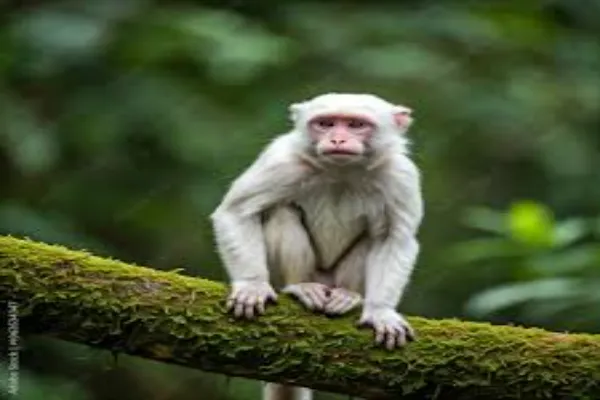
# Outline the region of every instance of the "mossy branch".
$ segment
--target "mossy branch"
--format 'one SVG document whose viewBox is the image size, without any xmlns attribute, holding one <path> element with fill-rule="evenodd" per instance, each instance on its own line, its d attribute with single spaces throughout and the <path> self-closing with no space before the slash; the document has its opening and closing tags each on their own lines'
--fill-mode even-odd
<svg viewBox="0 0 600 400">
<path fill-rule="evenodd" d="M 561 334 L 540 330 L 448 320 L 410 319 L 419 334 L 419 340 L 404 349 L 390 352 L 373 347 L 371 331 L 355 328 L 356 315 L 335 319 L 310 314 L 285 297 L 262 318 L 254 322 L 235 321 L 224 313 L 223 302 L 227 288 L 220 283 L 127 264 L 60 247 L 7 237 L 0 237 L 0 299 L 18 301 L 21 317 L 21 329 L 138 356 L 229 375 L 297 384 L 323 390 L 372 398 L 433 399 L 600 399 L 600 336 Z"/>
</svg>

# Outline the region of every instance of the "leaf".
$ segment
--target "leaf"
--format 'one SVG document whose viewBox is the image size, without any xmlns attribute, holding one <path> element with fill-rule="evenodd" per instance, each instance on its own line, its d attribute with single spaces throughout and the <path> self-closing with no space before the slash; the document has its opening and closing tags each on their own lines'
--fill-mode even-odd
<svg viewBox="0 0 600 400">
<path fill-rule="evenodd" d="M 506 231 L 505 214 L 490 208 L 480 207 L 470 207 L 465 213 L 463 217 L 463 224 L 469 227 L 493 233 L 504 234 Z"/>
<path fill-rule="evenodd" d="M 571 274 L 583 272 L 583 270 L 595 268 L 600 264 L 600 247 L 595 244 L 589 244 L 570 249 L 565 249 L 559 252 L 554 252 L 550 254 L 545 254 L 530 260 L 529 267 L 538 274 L 545 276 L 555 276 L 561 274 Z"/>
<path fill-rule="evenodd" d="M 289 40 L 264 30 L 260 25 L 253 23 L 236 14 L 219 11 L 204 10 L 203 12 L 181 14 L 172 19 L 178 29 L 189 37 L 190 56 L 202 63 L 208 63 L 210 72 L 216 80 L 225 81 L 244 82 L 252 79 L 267 67 L 280 64 L 288 57 L 288 50 Z"/>
<path fill-rule="evenodd" d="M 485 238 L 483 239 L 474 239 L 462 242 L 452 246 L 448 252 L 447 258 L 450 258 L 452 263 L 457 264 L 463 264 L 495 259 L 523 256 L 522 248 L 502 238 Z"/>
<path fill-rule="evenodd" d="M 564 247 L 573 243 L 583 238 L 589 231 L 589 227 L 586 220 L 579 218 L 573 218 L 557 223 L 554 230 L 554 241 L 556 246 Z"/>
<path fill-rule="evenodd" d="M 12 163 L 25 175 L 41 173 L 47 171 L 57 163 L 59 154 L 57 146 L 57 138 L 52 134 L 53 129 L 49 126 L 43 124 L 30 108 L 12 96 L 0 96 L 1 105 L 0 110 L 0 123 L 3 123 L 3 129 L 0 129 L 0 144 L 6 148 Z"/>
<path fill-rule="evenodd" d="M 508 217 L 510 233 L 513 239 L 528 246 L 537 247 L 550 247 L 554 242 L 554 222 L 552 213 L 549 208 L 539 203 L 531 201 L 521 201 L 513 204 L 509 211 Z"/>
<path fill-rule="evenodd" d="M 22 45 L 31 50 L 31 58 L 25 67 L 35 74 L 43 75 L 60 71 L 67 65 L 73 63 L 79 63 L 99 55 L 106 40 L 105 36 L 107 27 L 104 21 L 80 14 L 46 10 L 41 9 L 28 14 L 13 26 L 15 36 L 21 41 Z"/>
<path fill-rule="evenodd" d="M 581 284 L 578 279 L 557 278 L 555 279 L 546 279 L 529 282 L 503 285 L 481 292 L 470 299 L 465 306 L 468 313 L 479 316 L 484 316 L 503 309 L 525 302 L 535 300 L 549 300 L 573 297 L 579 295 Z"/>
</svg>

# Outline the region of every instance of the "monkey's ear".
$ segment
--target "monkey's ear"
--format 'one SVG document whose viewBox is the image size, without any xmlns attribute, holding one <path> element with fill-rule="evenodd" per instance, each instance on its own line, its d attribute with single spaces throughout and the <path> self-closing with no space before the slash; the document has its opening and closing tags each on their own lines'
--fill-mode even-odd
<svg viewBox="0 0 600 400">
<path fill-rule="evenodd" d="M 405 131 L 412 125 L 413 122 L 412 111 L 413 110 L 404 106 L 396 105 L 398 106 L 394 107 L 393 114 L 394 119 L 398 127 Z"/>
<path fill-rule="evenodd" d="M 303 108 L 304 103 L 295 103 L 290 105 L 288 109 L 289 113 L 289 117 L 291 121 L 295 123 L 298 119 L 300 113 Z"/>
</svg>

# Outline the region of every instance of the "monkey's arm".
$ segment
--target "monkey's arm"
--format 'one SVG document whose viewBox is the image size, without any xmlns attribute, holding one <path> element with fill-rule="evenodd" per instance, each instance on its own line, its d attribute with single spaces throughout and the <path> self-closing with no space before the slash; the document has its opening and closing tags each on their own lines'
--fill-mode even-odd
<svg viewBox="0 0 600 400">
<path fill-rule="evenodd" d="M 237 317 L 243 315 L 252 318 L 256 312 L 261 313 L 264 309 L 265 302 L 277 298 L 269 282 L 264 237 L 261 219 L 261 213 L 284 199 L 297 188 L 299 182 L 305 174 L 305 169 L 294 157 L 289 137 L 284 136 L 271 144 L 241 176 L 235 180 L 222 202 L 212 214 L 211 218 L 214 228 L 216 244 L 220 255 L 231 280 L 232 291 L 228 304 Z"/>
<path fill-rule="evenodd" d="M 386 188 L 386 209 L 388 221 L 388 228 L 386 233 L 375 238 L 367 258 L 366 267 L 365 298 L 361 323 L 370 325 L 375 329 L 377 343 L 385 343 L 388 348 L 402 345 L 415 337 L 412 329 L 402 316 L 396 312 L 396 308 L 408 283 L 419 252 L 419 243 L 415 237 L 422 218 L 423 210 L 419 172 L 410 161 L 403 160 L 390 174 Z"/>
</svg>

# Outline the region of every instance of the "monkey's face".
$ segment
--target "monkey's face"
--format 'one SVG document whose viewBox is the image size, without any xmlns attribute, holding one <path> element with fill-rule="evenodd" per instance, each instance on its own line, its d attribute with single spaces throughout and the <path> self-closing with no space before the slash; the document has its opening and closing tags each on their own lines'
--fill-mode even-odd
<svg viewBox="0 0 600 400">
<path fill-rule="evenodd" d="M 376 125 L 368 116 L 353 114 L 339 114 L 319 114 L 307 122 L 307 132 L 311 140 L 315 147 L 315 151 L 317 155 L 335 162 L 349 162 L 362 159 L 366 154 L 371 140 L 376 131 Z"/>
<path fill-rule="evenodd" d="M 404 134 L 412 122 L 411 110 L 403 106 L 393 104 L 375 96 L 362 94 L 338 94 L 332 93 L 319 96 L 304 102 L 290 105 L 291 118 L 295 125 L 296 132 L 308 139 L 309 151 L 322 159 L 339 164 L 361 162 L 376 154 L 380 154 L 390 147 L 390 143 Z"/>
</svg>

